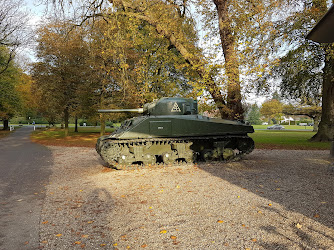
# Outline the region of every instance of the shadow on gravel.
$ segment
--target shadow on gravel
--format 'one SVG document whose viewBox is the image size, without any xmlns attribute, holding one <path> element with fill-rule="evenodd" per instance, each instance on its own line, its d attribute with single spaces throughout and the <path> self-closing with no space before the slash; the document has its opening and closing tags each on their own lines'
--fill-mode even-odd
<svg viewBox="0 0 334 250">
<path fill-rule="evenodd" d="M 324 151 L 305 151 L 297 150 L 293 151 L 283 150 L 255 150 L 254 152 L 243 159 L 242 161 L 223 164 L 199 164 L 199 168 L 211 174 L 249 191 L 257 195 L 279 204 L 287 210 L 301 214 L 330 228 L 334 229 L 334 175 L 328 171 L 329 157 L 328 152 Z M 322 249 L 321 244 L 313 241 L 307 234 L 297 228 L 295 224 L 290 226 L 297 230 L 297 236 L 309 243 L 307 244 L 314 249 Z M 271 213 L 276 213 L 283 221 L 286 219 L 284 214 L 270 206 L 263 206 L 263 211 L 267 210 Z M 276 227 L 267 227 L 262 229 L 275 234 L 280 234 Z M 328 239 L 334 241 L 334 236 L 322 232 L 318 232 Z M 275 249 L 288 249 L 288 247 L 283 245 L 277 245 Z M 267 246 L 264 243 L 263 247 L 273 249 L 273 245 Z M 316 228 L 308 228 L 308 230 L 315 232 Z"/>
</svg>

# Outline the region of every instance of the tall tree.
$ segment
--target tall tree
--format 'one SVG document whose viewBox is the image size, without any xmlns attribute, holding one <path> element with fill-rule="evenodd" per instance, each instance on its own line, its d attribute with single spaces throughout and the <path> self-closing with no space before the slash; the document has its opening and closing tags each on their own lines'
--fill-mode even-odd
<svg viewBox="0 0 334 250">
<path fill-rule="evenodd" d="M 12 1 L 4 0 L 0 0 L 0 46 L 4 46 L 9 49 L 6 55 L 5 60 L 1 61 L 0 68 L 0 74 L 4 73 L 10 66 L 10 62 L 14 59 L 16 50 L 25 40 L 27 35 L 25 31 L 27 27 L 28 19 L 28 15 L 22 11 L 22 1 L 16 0 L 10 0 Z"/>
<path fill-rule="evenodd" d="M 322 103 L 322 111 L 321 120 L 317 134 L 311 139 L 315 141 L 328 141 L 334 139 L 334 74 L 333 70 L 334 66 L 334 49 L 333 44 L 323 44 L 321 45 L 305 39 L 307 33 L 311 30 L 314 23 L 320 19 L 323 14 L 328 10 L 327 0 L 317 0 L 307 1 L 295 0 L 286 3 L 286 8 L 290 10 L 286 12 L 287 17 L 278 21 L 274 25 L 277 31 L 273 40 L 277 44 L 284 44 L 285 47 L 294 48 L 282 58 L 279 67 L 274 72 L 273 76 L 282 79 L 281 84 L 282 92 L 308 102 L 317 102 L 321 97 Z"/>
<path fill-rule="evenodd" d="M 222 54 L 224 81 L 226 85 L 226 115 L 230 118 L 242 118 L 243 114 L 241 86 L 246 84 L 248 80 L 250 83 L 248 87 L 253 87 L 253 82 L 264 72 L 268 70 L 268 66 L 265 62 L 270 51 L 270 48 L 262 45 L 262 40 L 266 38 L 272 27 L 271 16 L 274 12 L 275 7 L 279 4 L 280 1 L 275 1 L 251 0 L 247 1 L 237 0 L 202 0 L 198 2 L 202 5 L 201 12 L 204 18 L 206 36 L 209 41 L 217 40 L 217 33 L 219 33 L 220 43 L 221 46 L 214 46 L 215 55 Z M 217 48 L 221 49 L 221 53 L 217 52 Z M 214 3 L 215 8 L 211 8 Z"/>
<path fill-rule="evenodd" d="M 0 118 L 3 122 L 3 129 L 8 131 L 9 127 L 9 119 L 13 117 L 15 114 L 21 110 L 21 99 L 17 87 L 20 81 L 21 73 L 20 69 L 14 64 L 14 60 L 7 63 L 8 54 L 10 53 L 8 48 L 4 46 L 0 46 L 0 64 L 6 64 L 6 70 L 0 76 Z"/>
<path fill-rule="evenodd" d="M 261 125 L 262 122 L 260 118 L 261 118 L 261 114 L 260 109 L 256 103 L 252 105 L 250 111 L 248 112 L 247 119 L 248 122 L 253 125 Z"/>
<path fill-rule="evenodd" d="M 84 39 L 81 29 L 77 29 L 69 34 L 68 31 L 73 25 L 65 22 L 55 22 L 42 27 L 38 32 L 38 36 L 37 58 L 39 62 L 35 63 L 33 69 L 33 78 L 35 82 L 35 88 L 40 95 L 42 103 L 47 102 L 52 113 L 62 112 L 65 124 L 65 136 L 68 136 L 68 125 L 70 114 L 76 110 L 79 102 L 78 97 L 79 88 L 86 87 L 83 83 L 87 80 L 87 76 L 90 72 L 90 68 L 86 61 L 88 54 L 88 47 Z"/>
</svg>

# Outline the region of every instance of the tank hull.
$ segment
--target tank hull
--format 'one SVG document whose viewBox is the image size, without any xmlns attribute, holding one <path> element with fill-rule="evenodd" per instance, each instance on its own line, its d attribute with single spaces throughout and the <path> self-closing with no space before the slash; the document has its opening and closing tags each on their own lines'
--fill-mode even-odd
<svg viewBox="0 0 334 250">
<path fill-rule="evenodd" d="M 119 129 L 109 136 L 100 137 L 96 146 L 97 151 L 108 165 L 119 169 L 123 169 L 128 167 L 135 163 L 140 163 L 146 165 L 151 165 L 157 163 L 170 164 L 176 161 L 184 161 L 188 162 L 201 161 L 223 161 L 239 159 L 242 155 L 250 153 L 254 148 L 254 141 L 246 134 L 255 132 L 253 127 L 239 122 L 220 119 L 213 119 L 198 115 L 185 115 L 179 116 L 165 115 L 163 116 L 143 116 L 127 120 Z"/>
</svg>

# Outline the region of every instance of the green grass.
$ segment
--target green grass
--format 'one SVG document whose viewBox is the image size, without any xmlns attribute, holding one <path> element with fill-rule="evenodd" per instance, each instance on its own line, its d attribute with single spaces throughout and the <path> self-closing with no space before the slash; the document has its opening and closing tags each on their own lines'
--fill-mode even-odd
<svg viewBox="0 0 334 250">
<path fill-rule="evenodd" d="M 316 133 L 311 131 L 298 131 L 280 130 L 282 131 L 276 130 L 256 130 L 253 134 L 249 134 L 250 138 L 251 136 L 255 142 L 255 147 L 259 149 L 295 149 L 308 150 L 306 149 L 313 150 L 325 150 L 330 148 L 330 142 L 313 142 L 307 141 Z"/>
</svg>

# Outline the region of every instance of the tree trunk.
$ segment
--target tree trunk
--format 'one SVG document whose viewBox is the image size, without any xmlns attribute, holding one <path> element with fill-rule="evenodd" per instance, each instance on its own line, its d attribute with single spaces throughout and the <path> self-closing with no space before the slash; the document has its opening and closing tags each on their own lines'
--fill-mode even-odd
<svg viewBox="0 0 334 250">
<path fill-rule="evenodd" d="M 65 133 L 65 136 L 66 138 L 69 134 L 69 112 L 67 106 L 64 111 L 64 116 L 65 130 L 64 129 Z"/>
<path fill-rule="evenodd" d="M 8 119 L 4 119 L 3 122 L 3 130 L 9 130 L 9 120 Z"/>
<path fill-rule="evenodd" d="M 332 47 L 333 46 L 327 45 L 324 46 L 325 54 L 325 64 L 323 77 L 322 106 L 322 113 L 318 131 L 316 135 L 311 138 L 312 141 L 329 141 L 334 140 L 334 60 L 333 56 L 329 52 Z"/>
<path fill-rule="evenodd" d="M 103 114 L 100 114 L 100 123 L 101 127 L 100 134 L 101 136 L 105 135 L 105 118 Z"/>
<path fill-rule="evenodd" d="M 319 123 L 320 121 L 320 117 L 318 116 L 316 116 L 312 119 L 314 120 L 313 131 L 314 132 L 318 132 Z"/>
<path fill-rule="evenodd" d="M 232 21 L 229 17 L 228 8 L 228 0 L 213 0 L 217 10 L 219 21 L 219 29 L 221 41 L 225 62 L 225 71 L 228 79 L 227 94 L 227 98 L 226 102 L 228 110 L 227 117 L 222 118 L 235 119 L 244 119 L 243 115 L 244 111 L 241 101 L 242 100 L 241 93 L 240 81 L 239 76 L 239 64 L 236 51 L 235 44 L 235 39 L 231 27 Z"/>
<path fill-rule="evenodd" d="M 79 118 L 75 117 L 75 132 L 78 132 L 78 119 Z"/>
</svg>

